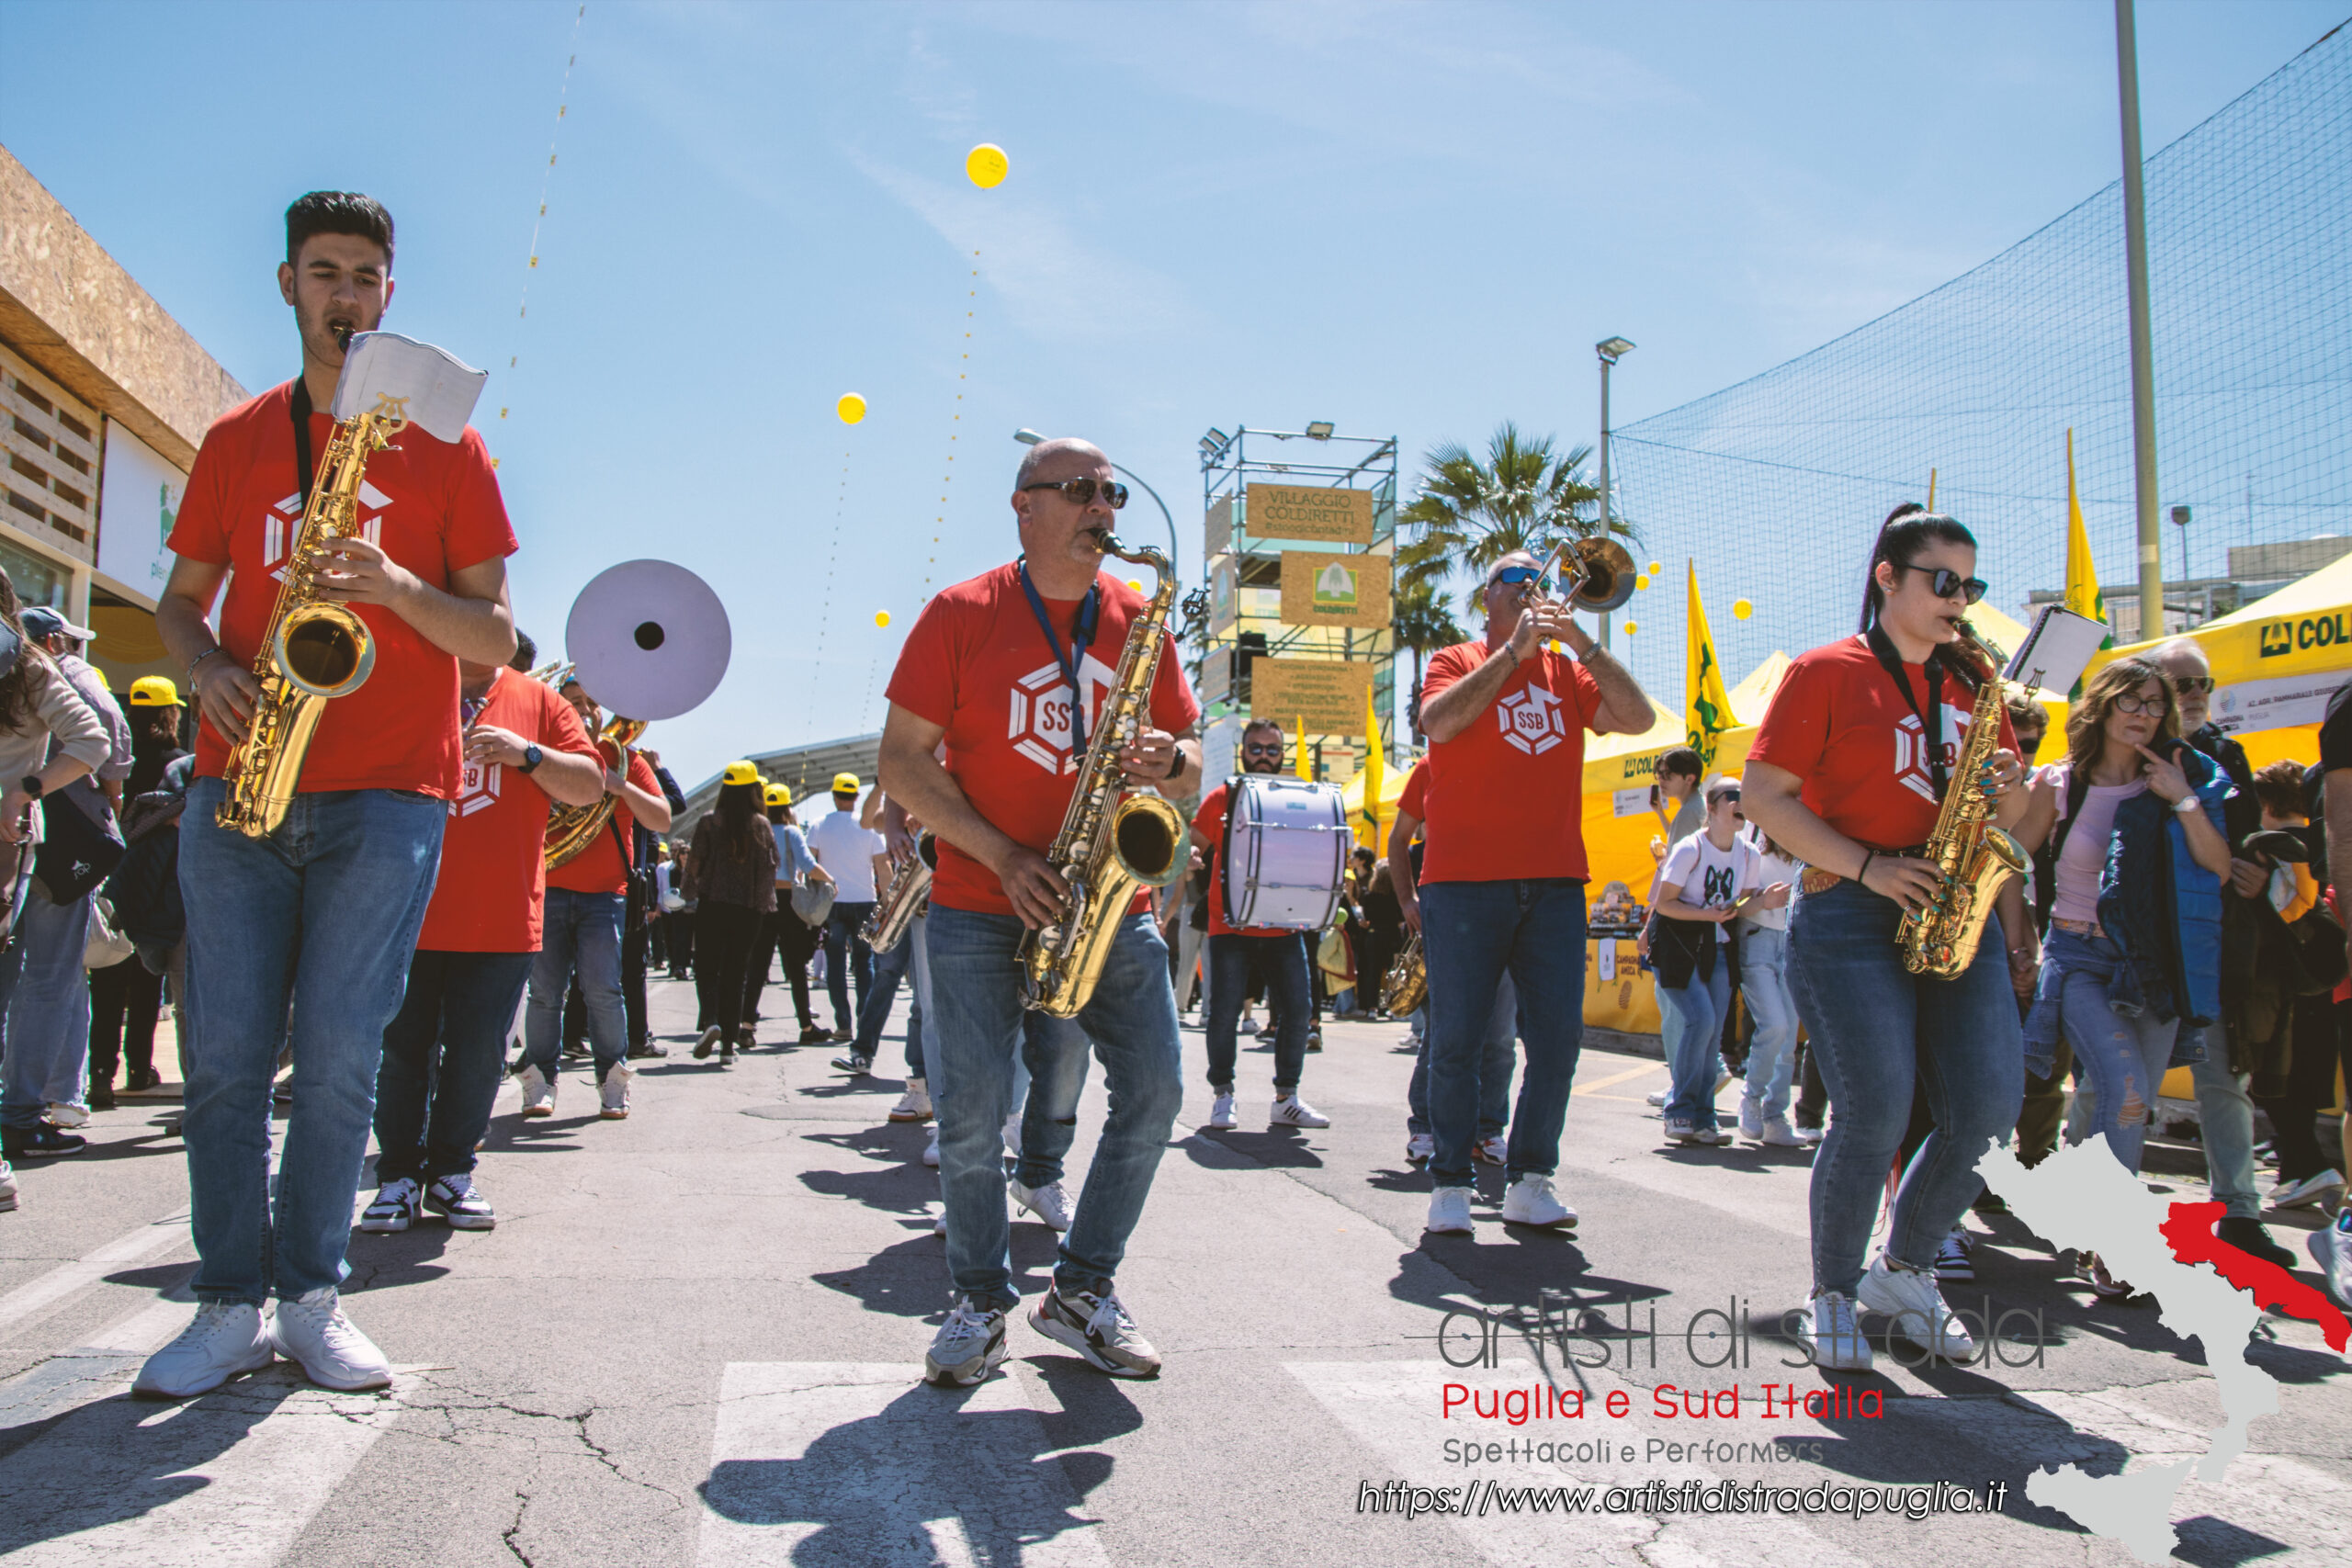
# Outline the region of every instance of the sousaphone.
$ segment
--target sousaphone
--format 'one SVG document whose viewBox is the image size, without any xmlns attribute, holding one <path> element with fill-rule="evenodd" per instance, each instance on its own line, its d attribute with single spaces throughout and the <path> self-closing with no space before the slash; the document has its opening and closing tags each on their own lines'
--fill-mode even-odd
<svg viewBox="0 0 2352 1568">
<path fill-rule="evenodd" d="M 595 740 L 608 766 L 626 773 L 632 748 L 651 722 L 684 715 L 706 702 L 724 676 L 731 651 L 731 626 L 718 596 L 699 576 L 672 562 L 646 559 L 616 564 L 591 581 L 576 599 L 566 624 L 567 660 L 534 673 L 557 688 L 574 678 L 609 716 Z M 555 806 L 550 812 L 546 839 L 546 863 L 551 870 L 576 857 L 605 832 L 617 797 L 608 794 L 590 807 Z"/>
</svg>

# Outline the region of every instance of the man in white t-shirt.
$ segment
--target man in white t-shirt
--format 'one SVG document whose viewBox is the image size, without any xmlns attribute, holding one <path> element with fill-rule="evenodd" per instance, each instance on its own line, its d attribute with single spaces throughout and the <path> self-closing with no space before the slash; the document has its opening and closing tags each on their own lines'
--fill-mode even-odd
<svg viewBox="0 0 2352 1568">
<path fill-rule="evenodd" d="M 834 1011 L 837 1038 L 854 1040 L 856 1013 L 851 1010 L 852 976 L 860 1010 L 872 983 L 873 954 L 860 933 L 876 898 L 875 859 L 887 852 L 883 835 L 862 824 L 855 808 L 861 783 L 854 774 L 842 773 L 832 781 L 833 811 L 808 831 L 808 848 L 836 885 L 835 899 L 824 931 L 827 986 Z"/>
<path fill-rule="evenodd" d="M 1717 1124 L 1714 1098 L 1721 1070 L 1719 1042 L 1734 976 L 1726 923 L 1746 910 L 1740 900 L 1750 894 L 1787 901 L 1787 884 L 1765 895 L 1766 871 L 1760 852 L 1739 834 L 1745 824 L 1739 779 L 1725 777 L 1706 788 L 1706 829 L 1673 846 L 1660 870 L 1652 953 L 1672 1083 L 1665 1111 L 1666 1137 L 1685 1145 L 1719 1145 L 1731 1139 Z"/>
</svg>

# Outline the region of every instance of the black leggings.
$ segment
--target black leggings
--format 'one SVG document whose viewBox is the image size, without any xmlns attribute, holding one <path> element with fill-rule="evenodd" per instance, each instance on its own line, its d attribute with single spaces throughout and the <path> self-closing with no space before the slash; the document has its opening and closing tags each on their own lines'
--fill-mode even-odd
<svg viewBox="0 0 2352 1568">
<path fill-rule="evenodd" d="M 94 1086 L 112 1085 L 119 1061 L 138 1074 L 152 1074 L 153 1045 L 164 981 L 135 956 L 89 974 L 92 1005 L 90 1032 L 90 1079 Z"/>
<path fill-rule="evenodd" d="M 763 919 L 761 910 L 705 898 L 697 908 L 695 974 L 700 1010 L 706 1027 L 718 1026 L 723 1042 L 730 1045 L 746 1042 L 751 1032 L 744 1026 L 745 971 Z"/>
<path fill-rule="evenodd" d="M 2281 1180 L 2297 1181 L 2340 1166 L 2343 1157 L 2340 1146 L 2322 1146 L 2316 1135 L 2316 1117 L 2335 1104 L 2335 1080 L 2340 1062 L 2348 1078 L 2352 1077 L 2352 1041 L 2347 1040 L 2341 1010 L 2328 996 L 2299 997 L 2293 1009 L 2290 1065 L 2283 1082 L 2256 1075 L 2251 1086 L 2251 1097 L 2272 1122 Z"/>
</svg>

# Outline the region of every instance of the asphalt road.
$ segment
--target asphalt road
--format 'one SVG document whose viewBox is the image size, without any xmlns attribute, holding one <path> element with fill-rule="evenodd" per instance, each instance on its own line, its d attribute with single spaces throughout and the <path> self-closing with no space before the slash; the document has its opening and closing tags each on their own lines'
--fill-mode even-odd
<svg viewBox="0 0 2352 1568">
<path fill-rule="evenodd" d="M 1421 1238 L 1427 1183 L 1403 1162 L 1401 1027 L 1333 1024 L 1305 1087 L 1335 1124 L 1316 1134 L 1262 1132 L 1271 1055 L 1243 1055 L 1244 1131 L 1208 1135 L 1201 1035 L 1186 1028 L 1187 1101 L 1121 1279 L 1122 1294 L 1167 1359 L 1156 1382 L 1109 1381 L 1019 1322 L 1006 1376 L 957 1394 L 919 1385 L 920 1358 L 946 1298 L 934 1175 L 919 1165 L 923 1130 L 885 1122 L 898 1079 L 845 1080 L 826 1065 L 835 1047 L 758 1047 L 729 1072 L 684 1054 L 692 987 L 658 982 L 652 1006 L 674 1056 L 645 1065 L 629 1121 L 600 1123 L 585 1073 L 568 1072 L 555 1119 L 525 1125 L 508 1085 L 479 1174 L 502 1219 L 494 1232 L 354 1235 L 348 1306 L 401 1370 L 390 1395 L 328 1396 L 278 1368 L 182 1406 L 133 1402 L 125 1392 L 141 1356 L 185 1323 L 190 1267 L 180 1145 L 150 1101 L 97 1116 L 90 1154 L 22 1169 L 23 1208 L 0 1217 L 0 1551 L 13 1564 L 1702 1564 L 1988 1563 L 2127 1563 L 2131 1554 L 2025 1498 L 2028 1473 L 2061 1461 L 2126 1474 L 2201 1452 L 2222 1416 L 2199 1348 L 2164 1328 L 2152 1303 L 2100 1303 L 2015 1221 L 1980 1222 L 1979 1280 L 1951 1294 L 2004 1314 L 2003 1364 L 1838 1377 L 1785 1368 L 1781 1319 L 1805 1291 L 1807 1150 L 1670 1150 L 1643 1097 L 1665 1074 L 1645 1058 L 1589 1052 L 1568 1117 L 1561 1191 L 1582 1214 L 1575 1235 L 1509 1232 L 1484 1208 L 1476 1237 Z M 2272 1316 L 2251 1358 L 2278 1381 L 2279 1407 L 2218 1480 L 2192 1476 L 2172 1503 L 2183 1562 L 2352 1562 L 2352 1385 L 2315 1326 Z M 1923 1517 L 1787 1511 L 1693 1514 L 1684 1489 L 1762 1481 L 1773 1487 L 2003 1487 L 1998 1512 Z M 1519 1488 L 1561 1485 L 1638 1494 L 1629 1513 L 1544 1513 Z M 1487 1499 L 1471 1516 L 1386 1511 L 1392 1483 Z M 1018 1223 L 1013 1256 L 1032 1295 L 1050 1275 L 1053 1233 Z M 2151 1185 L 2202 1199 L 2193 1152 L 2163 1149 Z M 1071 1169 L 1082 1173 L 1104 1097 L 1090 1083 Z M 1535 1391 L 1542 1412 L 1512 1427 L 1496 1391 Z M 1787 1407 L 1788 1391 L 1833 1391 L 1834 1411 Z M 1486 1336 L 1479 1309 L 1520 1309 Z M 2276 1233 L 2300 1252 L 2306 1216 Z"/>
</svg>

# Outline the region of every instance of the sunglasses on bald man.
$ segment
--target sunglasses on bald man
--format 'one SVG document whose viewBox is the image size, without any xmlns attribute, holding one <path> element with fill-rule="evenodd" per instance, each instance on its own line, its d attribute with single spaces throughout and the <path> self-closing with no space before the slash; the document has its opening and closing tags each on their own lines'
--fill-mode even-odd
<svg viewBox="0 0 2352 1568">
<path fill-rule="evenodd" d="M 1099 493 L 1105 505 L 1114 511 L 1123 509 L 1128 498 L 1128 490 L 1125 485 L 1114 481 L 1099 481 L 1090 477 L 1080 477 L 1063 481 L 1043 481 L 1019 487 L 1024 491 L 1046 490 L 1056 491 L 1074 505 L 1083 507 L 1091 503 Z"/>
<path fill-rule="evenodd" d="M 1490 585 L 1517 586 L 1533 581 L 1538 592 L 1549 593 L 1553 586 L 1553 579 L 1542 574 L 1539 569 L 1532 567 L 1514 566 L 1502 569 L 1491 579 Z"/>
</svg>

